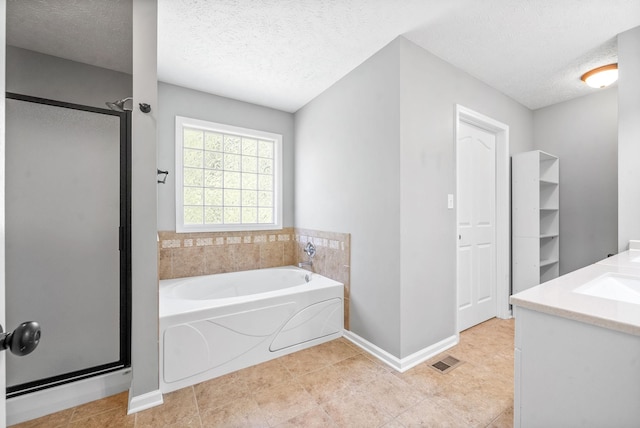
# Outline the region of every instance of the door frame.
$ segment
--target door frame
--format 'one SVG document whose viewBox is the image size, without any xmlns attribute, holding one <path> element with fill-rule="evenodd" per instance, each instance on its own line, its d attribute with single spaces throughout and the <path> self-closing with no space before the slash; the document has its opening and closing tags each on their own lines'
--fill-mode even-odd
<svg viewBox="0 0 640 428">
<path fill-rule="evenodd" d="M 5 309 L 5 199 L 5 110 L 6 99 L 3 97 L 0 103 L 0 324 L 6 328 Z M 0 0 L 0 94 L 5 94 L 6 90 L 6 0 Z M 6 352 L 0 352 L 0 392 L 0 426 L 6 426 L 6 397 L 4 393 L 6 390 Z"/>
<path fill-rule="evenodd" d="M 495 209 L 496 221 L 496 309 L 497 317 L 504 319 L 512 318 L 511 309 L 509 302 L 510 288 L 510 167 L 509 144 L 509 126 L 496 120 L 456 103 L 455 108 L 455 123 L 454 142 L 456 181 L 456 195 L 459 195 L 458 140 L 460 124 L 462 122 L 478 127 L 495 135 L 496 139 L 496 205 Z M 456 207 L 456 234 L 454 238 L 456 243 L 456 332 L 459 333 L 458 314 L 458 269 L 459 265 L 457 244 L 458 238 L 458 212 Z"/>
</svg>

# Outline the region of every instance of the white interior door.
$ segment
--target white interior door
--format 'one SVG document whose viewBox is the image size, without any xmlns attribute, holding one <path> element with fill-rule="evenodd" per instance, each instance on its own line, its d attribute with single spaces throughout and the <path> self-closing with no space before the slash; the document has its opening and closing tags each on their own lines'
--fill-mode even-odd
<svg viewBox="0 0 640 428">
<path fill-rule="evenodd" d="M 461 331 L 496 316 L 497 312 L 496 295 L 496 141 L 495 134 L 470 124 L 461 121 L 458 128 L 457 149 L 458 208 L 457 215 L 458 244 L 457 257 L 458 330 Z"/>
</svg>

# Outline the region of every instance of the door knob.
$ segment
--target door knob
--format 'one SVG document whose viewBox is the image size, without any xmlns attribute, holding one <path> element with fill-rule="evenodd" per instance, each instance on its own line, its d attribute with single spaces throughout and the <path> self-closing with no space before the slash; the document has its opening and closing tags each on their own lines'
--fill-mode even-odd
<svg viewBox="0 0 640 428">
<path fill-rule="evenodd" d="M 29 354 L 38 346 L 41 335 L 41 331 L 39 323 L 34 321 L 30 321 L 21 323 L 13 332 L 8 333 L 4 332 L 2 327 L 0 324 L 0 351 L 8 349 L 15 355 L 22 356 Z"/>
</svg>

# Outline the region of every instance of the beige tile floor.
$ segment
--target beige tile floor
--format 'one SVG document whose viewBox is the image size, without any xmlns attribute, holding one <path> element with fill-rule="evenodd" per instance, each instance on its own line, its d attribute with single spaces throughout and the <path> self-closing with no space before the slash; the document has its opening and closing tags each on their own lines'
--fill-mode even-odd
<svg viewBox="0 0 640 428">
<path fill-rule="evenodd" d="M 513 420 L 513 349 L 514 321 L 492 319 L 462 333 L 460 343 L 443 354 L 453 356 L 464 362 L 446 374 L 439 373 L 425 362 L 403 373 L 395 372 L 342 338 L 165 395 L 163 405 L 130 416 L 126 415 L 127 393 L 120 394 L 18 425 L 13 427 L 81 427 L 180 428 L 203 427 L 394 427 L 511 427 Z"/>
</svg>

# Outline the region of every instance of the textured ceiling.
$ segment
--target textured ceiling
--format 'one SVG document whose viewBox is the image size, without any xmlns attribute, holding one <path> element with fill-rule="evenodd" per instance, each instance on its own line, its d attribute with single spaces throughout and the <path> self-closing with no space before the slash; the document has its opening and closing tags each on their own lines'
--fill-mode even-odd
<svg viewBox="0 0 640 428">
<path fill-rule="evenodd" d="M 640 0 L 414 0 L 219 0 L 212 2 L 201 0 L 159 0 L 159 77 L 163 81 L 294 112 L 400 34 L 528 107 L 534 109 L 587 94 L 594 91 L 581 83 L 579 76 L 592 67 L 617 61 L 616 35 L 640 24 Z"/>
<path fill-rule="evenodd" d="M 464 6 L 451 15 L 407 33 L 406 37 L 438 56 L 462 69 L 532 109 L 538 108 L 594 92 L 578 79 L 585 72 L 597 66 L 617 62 L 617 34 L 640 25 L 640 0 L 493 0 L 489 1 L 463 1 Z"/>
<path fill-rule="evenodd" d="M 159 0 L 159 78 L 164 81 L 288 111 L 295 111 L 334 83 L 399 35 L 449 12 L 452 1 L 396 0 L 217 0 L 213 2 L 201 0 Z"/>
<path fill-rule="evenodd" d="M 128 73 L 132 73 L 132 0 L 7 0 L 7 44 L 66 59 Z"/>
<path fill-rule="evenodd" d="M 616 35 L 640 24 L 640 0 L 194 0 L 158 0 L 158 71 L 160 80 L 195 89 L 292 112 L 300 108 L 399 35 L 403 35 L 429 51 L 533 109 L 585 95 L 595 91 L 580 83 L 579 76 L 590 68 L 617 61 Z M 64 58 L 131 73 L 131 0 L 7 0 L 7 42 L 12 45 Z"/>
</svg>

